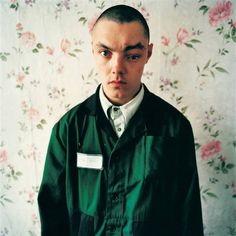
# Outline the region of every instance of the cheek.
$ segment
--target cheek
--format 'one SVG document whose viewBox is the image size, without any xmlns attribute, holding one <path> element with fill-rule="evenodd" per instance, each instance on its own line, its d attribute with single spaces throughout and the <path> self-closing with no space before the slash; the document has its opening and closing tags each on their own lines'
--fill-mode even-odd
<svg viewBox="0 0 236 236">
<path fill-rule="evenodd" d="M 130 73 L 137 75 L 142 75 L 144 69 L 144 65 L 142 64 L 134 66 L 132 66 L 130 68 Z"/>
<path fill-rule="evenodd" d="M 106 74 L 109 69 L 109 67 L 108 63 L 107 63 L 100 59 L 96 58 L 95 63 L 96 61 L 96 66 L 99 72 L 99 73 L 104 74 Z"/>
</svg>

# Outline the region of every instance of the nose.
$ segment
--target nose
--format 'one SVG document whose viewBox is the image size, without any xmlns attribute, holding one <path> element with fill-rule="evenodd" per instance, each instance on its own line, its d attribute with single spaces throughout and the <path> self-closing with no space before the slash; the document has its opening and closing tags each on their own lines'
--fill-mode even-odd
<svg viewBox="0 0 236 236">
<path fill-rule="evenodd" d="M 115 75 L 124 75 L 126 73 L 125 62 L 123 57 L 119 55 L 115 56 L 114 56 L 111 63 L 112 63 L 112 74 Z"/>
</svg>

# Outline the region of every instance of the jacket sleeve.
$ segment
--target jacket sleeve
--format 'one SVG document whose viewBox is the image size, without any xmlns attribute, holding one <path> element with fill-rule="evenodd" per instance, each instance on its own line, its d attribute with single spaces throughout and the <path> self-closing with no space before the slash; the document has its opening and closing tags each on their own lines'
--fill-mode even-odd
<svg viewBox="0 0 236 236">
<path fill-rule="evenodd" d="M 197 166 L 196 161 L 194 139 L 192 129 L 190 123 L 184 119 L 180 128 L 180 174 L 181 180 L 179 189 L 180 191 L 179 197 L 180 207 L 180 216 L 181 232 L 181 236 L 203 236 L 203 226 L 201 205 L 199 184 Z"/>
<path fill-rule="evenodd" d="M 65 181 L 66 150 L 65 144 L 62 140 L 62 136 L 65 130 L 60 129 L 59 122 L 53 128 L 48 148 L 44 170 L 42 182 L 39 191 L 38 198 L 38 202 L 41 224 L 41 236 L 64 235 L 62 236 L 69 235 L 69 226 L 68 213 L 66 204 Z"/>
</svg>

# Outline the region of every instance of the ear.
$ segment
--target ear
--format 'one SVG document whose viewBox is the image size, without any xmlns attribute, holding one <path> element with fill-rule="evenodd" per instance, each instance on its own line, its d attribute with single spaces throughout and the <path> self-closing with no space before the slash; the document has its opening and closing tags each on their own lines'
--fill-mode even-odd
<svg viewBox="0 0 236 236">
<path fill-rule="evenodd" d="M 152 55 L 153 48 L 153 44 L 152 43 L 148 45 L 148 52 L 147 59 L 146 63 L 147 63 Z"/>
</svg>

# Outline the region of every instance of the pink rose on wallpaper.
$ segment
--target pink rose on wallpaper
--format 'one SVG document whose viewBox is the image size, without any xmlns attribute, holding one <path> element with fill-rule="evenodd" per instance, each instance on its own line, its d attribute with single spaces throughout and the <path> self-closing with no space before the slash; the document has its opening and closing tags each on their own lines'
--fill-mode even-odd
<svg viewBox="0 0 236 236">
<path fill-rule="evenodd" d="M 33 120 L 33 119 L 38 117 L 39 115 L 39 111 L 34 108 L 31 108 L 27 111 L 30 119 Z"/>
<path fill-rule="evenodd" d="M 164 46 L 168 46 L 170 42 L 170 39 L 164 36 L 161 37 L 161 42 Z"/>
<path fill-rule="evenodd" d="M 2 149 L 4 150 L 0 150 L 0 163 L 3 163 L 7 161 L 8 156 L 6 150 Z"/>
<path fill-rule="evenodd" d="M 47 51 L 46 51 L 49 56 L 50 54 L 50 56 L 54 54 L 54 49 L 48 46 L 46 48 Z"/>
<path fill-rule="evenodd" d="M 39 224 L 40 222 L 38 216 L 36 214 L 32 214 L 32 220 L 34 224 Z"/>
<path fill-rule="evenodd" d="M 215 6 L 209 10 L 209 22 L 211 26 L 217 26 L 218 23 L 224 21 L 228 20 L 231 17 L 233 9 L 232 8 L 232 2 L 228 1 L 218 1 L 216 5 L 217 6 Z"/>
<path fill-rule="evenodd" d="M 189 32 L 184 28 L 179 28 L 179 29 L 176 36 L 177 38 L 177 40 L 179 44 L 183 44 L 185 40 L 189 35 Z"/>
<path fill-rule="evenodd" d="M 232 26 L 235 28 L 236 28 L 236 20 L 232 22 Z"/>
<path fill-rule="evenodd" d="M 210 160 L 212 158 L 221 151 L 221 142 L 217 140 L 214 140 L 210 141 L 210 142 L 206 144 L 201 147 L 201 158 L 204 160 Z"/>
<path fill-rule="evenodd" d="M 71 47 L 71 44 L 69 40 L 65 39 L 64 38 L 61 42 L 61 49 L 64 53 L 68 53 Z"/>
<path fill-rule="evenodd" d="M 22 33 L 20 37 L 22 42 L 26 47 L 33 48 L 35 46 L 36 42 L 36 37 L 34 33 L 30 32 L 25 32 L 23 33 Z"/>
<path fill-rule="evenodd" d="M 28 107 L 30 106 L 25 102 L 27 101 L 23 101 L 21 105 L 22 109 L 25 115 L 26 114 L 27 114 L 31 120 L 38 118 L 39 114 L 39 111 L 36 109 L 32 107 Z"/>
<path fill-rule="evenodd" d="M 23 27 L 21 23 L 17 23 L 16 26 L 16 30 L 18 31 L 22 31 L 23 29 Z"/>
<path fill-rule="evenodd" d="M 22 84 L 25 78 L 25 74 L 23 72 L 19 72 L 16 77 L 16 79 L 17 83 L 18 83 Z"/>
<path fill-rule="evenodd" d="M 177 65 L 180 60 L 179 57 L 174 54 L 173 57 L 170 62 L 172 63 L 170 64 L 174 66 Z"/>
</svg>

